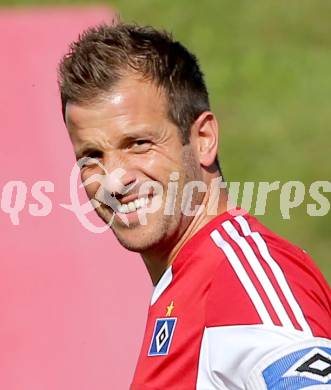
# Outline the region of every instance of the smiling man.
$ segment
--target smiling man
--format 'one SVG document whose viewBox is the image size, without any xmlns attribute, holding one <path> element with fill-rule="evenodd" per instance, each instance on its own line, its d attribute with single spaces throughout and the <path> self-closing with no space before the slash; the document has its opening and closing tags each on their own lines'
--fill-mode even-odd
<svg viewBox="0 0 331 390">
<path fill-rule="evenodd" d="M 188 238 L 205 224 L 207 215 L 202 215 L 190 224 L 192 219 L 179 212 L 181 204 L 180 199 L 185 184 L 195 180 L 206 180 L 207 183 L 219 175 L 215 159 L 217 151 L 217 125 L 214 115 L 207 111 L 201 114 L 194 131 L 203 135 L 197 142 L 200 153 L 199 161 L 210 169 L 203 175 L 191 143 L 183 144 L 182 137 L 176 125 L 168 118 L 165 94 L 152 82 L 144 80 L 137 73 L 132 73 L 117 82 L 115 90 L 100 98 L 90 105 L 78 105 L 70 100 L 66 106 L 66 121 L 73 144 L 76 150 L 77 158 L 90 157 L 91 161 L 82 167 L 81 174 L 84 182 L 92 175 L 103 171 L 112 172 L 120 167 L 126 172 L 116 184 L 111 179 L 103 185 L 104 190 L 115 193 L 120 203 L 112 226 L 115 234 L 121 243 L 128 249 L 142 253 L 154 283 L 156 283 L 170 263 L 176 252 Z M 165 215 L 166 194 L 170 175 L 174 172 L 178 175 L 176 211 L 170 215 Z M 154 180 L 162 185 L 162 193 L 149 193 L 139 199 L 141 185 Z M 158 200 L 161 205 L 156 212 L 148 214 L 148 223 L 144 225 L 140 223 L 139 212 L 143 212 L 142 208 Z M 102 219 L 107 223 L 111 220 L 114 210 L 106 204 L 102 204 L 96 210 Z M 86 186 L 89 197 L 93 200 L 99 187 L 99 182 Z M 202 203 L 203 195 L 195 193 L 195 198 L 192 203 Z M 123 194 L 122 187 L 132 187 L 129 193 Z M 128 227 L 120 214 L 124 214 L 130 225 Z M 179 244 L 171 248 L 177 240 Z M 103 162 L 97 165 L 97 159 Z"/>
<path fill-rule="evenodd" d="M 131 388 L 135 390 L 173 389 L 177 390 L 244 389 L 297 389 L 313 385 L 323 387 L 331 385 L 331 319 L 330 290 L 322 276 L 306 253 L 275 235 L 241 209 L 227 210 L 227 194 L 222 185 L 220 165 L 217 158 L 219 128 L 215 116 L 210 110 L 207 90 L 196 58 L 169 34 L 147 27 L 119 24 L 115 26 L 104 25 L 89 29 L 73 44 L 59 66 L 59 81 L 64 119 L 81 169 L 81 174 L 89 199 L 97 202 L 96 213 L 108 224 L 124 248 L 141 253 L 155 288 L 151 302 L 143 345 Z"/>
</svg>

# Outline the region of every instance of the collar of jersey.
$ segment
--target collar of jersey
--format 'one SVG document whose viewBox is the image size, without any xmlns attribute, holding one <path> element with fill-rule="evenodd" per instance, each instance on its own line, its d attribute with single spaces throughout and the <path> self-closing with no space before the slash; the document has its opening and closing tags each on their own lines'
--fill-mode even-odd
<svg viewBox="0 0 331 390">
<path fill-rule="evenodd" d="M 237 207 L 221 214 L 217 216 L 205 225 L 188 240 L 183 246 L 171 264 L 163 274 L 159 281 L 155 287 L 152 295 L 151 302 L 151 306 L 155 303 L 171 283 L 173 279 L 173 270 L 174 266 L 177 269 L 181 267 L 182 263 L 190 257 L 192 253 L 196 250 L 196 246 L 197 242 L 201 241 L 201 236 L 209 236 L 210 233 L 219 226 L 220 223 L 233 218 L 238 215 L 244 215 L 248 213 L 245 210 Z"/>
</svg>

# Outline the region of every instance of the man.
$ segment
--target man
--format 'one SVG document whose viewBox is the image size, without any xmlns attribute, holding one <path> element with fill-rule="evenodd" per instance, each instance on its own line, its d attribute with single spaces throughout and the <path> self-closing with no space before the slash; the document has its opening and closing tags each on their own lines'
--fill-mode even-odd
<svg viewBox="0 0 331 390">
<path fill-rule="evenodd" d="M 329 287 L 311 260 L 305 252 L 275 235 L 241 209 L 227 210 L 227 195 L 222 187 L 220 165 L 217 158 L 218 138 L 218 122 L 210 110 L 207 90 L 196 58 L 166 33 L 147 27 L 119 24 L 115 26 L 104 25 L 87 30 L 71 47 L 59 66 L 59 81 L 64 119 L 81 168 L 81 174 L 88 196 L 95 204 L 98 215 L 109 224 L 123 247 L 141 254 L 155 287 L 149 311 L 144 341 L 131 388 L 135 390 L 169 389 L 182 390 L 203 389 L 297 389 L 312 386 L 322 389 L 331 387 L 331 308 Z M 215 182 L 219 191 L 215 197 Z"/>
</svg>

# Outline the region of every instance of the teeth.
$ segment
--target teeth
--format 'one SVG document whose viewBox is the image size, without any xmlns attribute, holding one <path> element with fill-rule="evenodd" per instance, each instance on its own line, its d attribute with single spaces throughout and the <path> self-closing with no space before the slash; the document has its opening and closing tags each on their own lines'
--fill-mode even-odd
<svg viewBox="0 0 331 390">
<path fill-rule="evenodd" d="M 129 202 L 128 205 L 128 210 L 131 212 L 135 211 L 136 209 L 135 203 L 133 202 Z"/>
<path fill-rule="evenodd" d="M 120 204 L 118 207 L 118 212 L 122 213 L 126 213 L 133 212 L 140 208 L 145 207 L 147 204 L 147 198 L 139 198 L 141 199 L 137 199 L 134 201 L 130 202 L 127 204 Z"/>
<path fill-rule="evenodd" d="M 122 205 L 123 211 L 123 213 L 128 213 L 129 211 L 128 205 L 127 204 L 123 204 L 125 205 Z"/>
</svg>

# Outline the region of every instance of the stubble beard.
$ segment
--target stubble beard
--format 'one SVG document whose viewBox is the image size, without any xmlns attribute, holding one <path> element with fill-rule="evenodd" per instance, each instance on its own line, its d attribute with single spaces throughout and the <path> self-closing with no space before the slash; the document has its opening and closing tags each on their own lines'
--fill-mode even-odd
<svg viewBox="0 0 331 390">
<path fill-rule="evenodd" d="M 138 252 L 142 254 L 156 248 L 161 248 L 164 244 L 168 235 L 171 230 L 171 226 L 174 222 L 175 215 L 173 216 L 168 216 L 164 215 L 162 210 L 160 210 L 155 213 L 147 216 L 147 225 L 135 224 L 137 226 L 130 228 L 124 227 L 118 228 L 114 225 L 112 229 L 116 237 L 122 246 L 131 251 Z"/>
<path fill-rule="evenodd" d="M 190 145 L 185 145 L 183 153 L 183 170 L 181 174 L 184 176 L 180 182 L 178 190 L 175 208 L 173 215 L 165 215 L 165 203 L 163 198 L 162 203 L 162 207 L 158 210 L 150 214 L 146 214 L 146 224 L 141 224 L 139 220 L 136 222 L 127 226 L 122 222 L 117 222 L 115 218 L 110 225 L 114 212 L 107 207 L 102 206 L 96 210 L 100 218 L 107 224 L 109 224 L 115 236 L 122 246 L 128 250 L 142 254 L 156 249 L 165 250 L 167 246 L 173 246 L 185 231 L 193 217 L 188 217 L 183 214 L 181 210 L 181 206 L 183 191 L 185 184 L 192 180 L 197 180 L 201 179 L 198 169 L 197 163 Z M 164 188 L 163 196 L 168 188 Z M 192 198 L 192 204 L 196 200 Z"/>
</svg>

